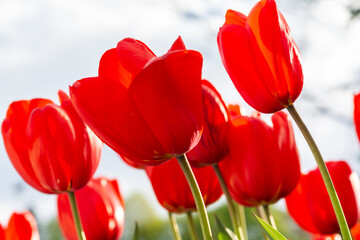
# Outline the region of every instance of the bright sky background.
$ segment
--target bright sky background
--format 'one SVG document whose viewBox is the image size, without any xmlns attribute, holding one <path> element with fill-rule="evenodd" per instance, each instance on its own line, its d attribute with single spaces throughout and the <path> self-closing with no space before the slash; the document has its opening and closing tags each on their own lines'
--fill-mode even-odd
<svg viewBox="0 0 360 240">
<path fill-rule="evenodd" d="M 92 0 L 64 1 L 46 0 L 0 0 L 0 113 L 1 119 L 5 118 L 7 107 L 12 101 L 40 97 L 57 101 L 57 91 L 61 89 L 67 92 L 69 85 L 81 78 L 97 75 L 98 62 L 102 54 L 108 49 L 115 47 L 118 41 L 126 37 L 136 38 L 144 42 L 158 55 L 163 55 L 180 34 L 188 48 L 200 51 L 204 57 L 203 77 L 211 81 L 223 96 L 226 103 L 239 103 L 244 105 L 251 114 L 251 109 L 245 105 L 233 86 L 222 65 L 217 48 L 216 37 L 218 29 L 223 23 L 226 10 L 230 8 L 247 14 L 256 1 L 250 0 L 137 0 L 130 1 L 118 0 L 108 0 L 98 1 Z M 348 9 L 356 0 L 301 0 L 279 0 L 278 5 L 289 25 L 302 54 L 305 80 L 304 89 L 296 103 L 297 108 L 312 132 L 325 159 L 334 160 L 346 159 L 356 171 L 360 172 L 360 151 L 352 120 L 353 102 L 353 94 L 360 90 L 360 19 L 351 20 Z M 37 192 L 24 183 L 12 166 L 5 151 L 1 137 L 0 144 L 0 222 L 4 224 L 12 211 L 20 211 L 31 206 L 42 221 L 56 215 L 55 197 Z M 117 178 L 126 197 L 135 192 L 144 193 L 155 206 L 156 202 L 150 185 L 143 172 L 132 169 L 123 163 L 113 151 L 104 146 L 100 167 L 95 175 L 102 175 Z M 302 160 L 302 169 L 306 171 L 314 167 L 315 162 L 300 133 L 296 129 L 296 137 Z"/>
</svg>

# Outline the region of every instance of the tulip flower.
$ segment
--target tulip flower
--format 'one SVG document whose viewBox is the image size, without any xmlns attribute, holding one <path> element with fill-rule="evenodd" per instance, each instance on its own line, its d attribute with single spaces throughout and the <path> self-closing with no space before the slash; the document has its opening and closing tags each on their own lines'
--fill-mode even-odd
<svg viewBox="0 0 360 240">
<path fill-rule="evenodd" d="M 262 0 L 253 7 L 248 16 L 233 10 L 228 10 L 226 14 L 226 20 L 224 24 L 220 29 L 218 35 L 218 45 L 222 61 L 230 77 L 238 91 L 247 103 L 259 112 L 268 113 L 272 113 L 292 105 L 299 95 L 302 89 L 303 83 L 303 76 L 301 62 L 301 57 L 298 48 L 291 35 L 290 30 L 283 16 L 278 9 L 274 0 Z"/>
<path fill-rule="evenodd" d="M 120 41 L 116 47 L 105 52 L 100 61 L 98 77 L 86 78 L 75 82 L 70 89 L 70 95 L 76 109 L 85 121 L 104 142 L 122 156 L 144 165 L 156 165 L 189 151 L 197 144 L 200 139 L 203 126 L 203 120 L 201 86 L 201 79 L 202 57 L 200 53 L 192 50 L 186 50 L 183 42 L 179 36 L 167 54 L 158 57 L 143 43 L 135 39 L 127 38 Z"/>
<path fill-rule="evenodd" d="M 272 117 L 273 126 L 271 127 L 259 118 L 259 115 L 253 117 L 241 116 L 233 117 L 229 131 L 229 156 L 220 163 L 220 167 L 230 193 L 234 200 L 243 205 L 248 206 L 254 206 L 273 203 L 289 194 L 297 185 L 300 175 L 300 167 L 299 158 L 292 127 L 287 115 L 283 112 L 277 112 Z"/>
<path fill-rule="evenodd" d="M 70 99 L 64 92 L 60 91 L 59 94 L 61 105 L 55 105 L 52 101 L 45 99 L 41 99 L 23 100 L 14 102 L 9 106 L 6 118 L 2 124 L 2 133 L 6 150 L 13 165 L 22 178 L 31 186 L 43 193 L 58 193 L 68 191 L 73 191 L 86 185 L 94 173 L 99 163 L 102 145 L 101 141 L 94 134 L 84 123 L 76 112 L 71 103 Z"/>
<path fill-rule="evenodd" d="M 188 184 L 184 175 L 180 167 L 174 158 L 158 166 L 147 166 L 145 170 L 150 180 L 159 203 L 170 212 L 182 213 L 183 212 L 196 210 L 196 206 Z M 205 205 L 207 205 L 212 203 L 219 199 L 222 194 L 221 188 L 214 172 L 212 168 L 209 165 L 208 167 L 198 168 L 192 168 L 197 182 L 199 186 Z"/>
<path fill-rule="evenodd" d="M 286 198 L 286 202 L 288 210 L 293 219 L 297 222 L 299 226 L 308 231 L 315 234 L 334 234 L 339 232 L 339 226 L 322 178 L 318 168 L 301 176 L 300 180 L 295 190 Z M 347 163 L 343 161 L 331 161 L 326 163 L 328 169 L 337 193 L 349 227 L 355 226 L 359 216 L 360 206 L 359 198 L 360 199 L 359 177 L 352 171 Z"/>
<path fill-rule="evenodd" d="M 204 129 L 199 143 L 190 151 L 186 154 L 190 163 L 194 166 L 199 167 L 220 162 L 228 153 L 228 138 L 229 118 L 225 104 L 220 95 L 211 83 L 203 79 L 202 84 L 203 110 L 204 116 Z"/>
<path fill-rule="evenodd" d="M 5 240 L 5 231 L 1 224 L 0 225 L 0 240 Z"/>
<path fill-rule="evenodd" d="M 354 119 L 356 131 L 359 139 L 360 141 L 360 93 L 359 93 L 354 96 Z"/>
<path fill-rule="evenodd" d="M 13 213 L 10 219 L 7 227 L 5 230 L 5 239 L 8 240 L 39 240 L 40 238 L 35 218 L 34 217 L 30 212 L 26 211 L 27 212 L 19 213 Z"/>
<path fill-rule="evenodd" d="M 87 240 L 95 240 L 99 239 L 110 240 L 115 240 L 120 238 L 124 229 L 124 201 L 120 191 L 116 180 L 111 180 L 103 177 L 90 180 L 90 182 L 83 188 L 75 192 L 75 194 L 79 207 L 79 212 L 81 220 L 86 237 Z M 67 240 L 77 240 L 75 225 L 72 216 L 71 208 L 69 202 L 68 194 L 60 194 L 58 197 L 58 214 L 60 227 Z"/>
</svg>

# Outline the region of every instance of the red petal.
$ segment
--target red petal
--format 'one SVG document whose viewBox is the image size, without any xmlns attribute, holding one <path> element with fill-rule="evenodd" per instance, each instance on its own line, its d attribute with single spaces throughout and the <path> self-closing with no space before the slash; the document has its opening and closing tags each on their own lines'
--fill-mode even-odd
<svg viewBox="0 0 360 240">
<path fill-rule="evenodd" d="M 280 198 L 284 197 L 291 193 L 295 187 L 296 187 L 300 177 L 300 160 L 295 140 L 293 129 L 291 125 L 291 122 L 286 113 L 282 112 L 277 112 L 272 116 L 272 120 L 275 134 L 277 138 L 280 151 L 280 157 L 279 159 L 282 171 L 282 180 L 281 193 Z"/>
<path fill-rule="evenodd" d="M 201 76 L 202 58 L 199 52 L 190 51 L 179 51 L 171 52 L 161 57 L 154 59 L 134 80 L 129 90 L 129 94 L 149 127 L 156 138 L 161 144 L 164 150 L 164 153 L 173 155 L 185 153 L 194 147 L 200 139 L 203 123 L 201 87 Z M 142 132 L 137 131 L 132 134 L 142 135 Z"/>
<path fill-rule="evenodd" d="M 360 142 L 360 93 L 359 93 L 355 95 L 354 96 L 354 118 L 355 126 L 358 138 Z"/>
<path fill-rule="evenodd" d="M 299 182 L 297 186 L 291 194 L 286 197 L 286 202 L 288 211 L 291 216 L 297 223 L 299 225 L 304 229 L 308 231 L 316 234 L 320 234 L 319 230 L 316 227 L 313 222 L 312 216 L 310 215 L 307 196 L 308 189 L 304 179 L 307 176 L 301 176 Z"/>
<path fill-rule="evenodd" d="M 52 101 L 45 99 L 34 99 L 32 100 L 26 100 L 14 102 L 9 106 L 6 119 L 2 122 L 2 133 L 6 150 L 13 165 L 17 171 L 26 182 L 33 187 L 38 190 L 45 193 L 49 193 L 49 191 L 43 188 L 36 177 L 32 166 L 29 159 L 28 150 L 28 143 L 26 137 L 26 129 L 29 117 L 31 113 L 34 109 L 39 108 L 52 103 Z"/>
<path fill-rule="evenodd" d="M 38 231 L 36 221 L 32 214 L 29 212 L 26 212 L 22 213 L 16 213 L 12 214 L 5 232 L 6 239 L 17 240 L 40 240 L 39 232 Z"/>
<path fill-rule="evenodd" d="M 186 50 L 185 44 L 184 43 L 181 37 L 179 36 L 172 45 L 168 52 L 168 53 L 173 51 L 180 50 Z"/>
<path fill-rule="evenodd" d="M 283 108 L 283 105 L 279 103 L 276 97 L 264 83 L 262 78 L 259 74 L 260 71 L 264 71 L 262 67 L 258 67 L 250 41 L 250 37 L 246 28 L 239 25 L 229 24 L 231 25 L 224 25 L 220 30 L 218 34 L 218 45 L 223 63 L 227 71 L 237 90 L 248 104 L 257 110 L 262 112 L 269 113 L 277 111 Z"/>
<path fill-rule="evenodd" d="M 299 51 L 291 35 L 290 30 L 284 18 L 278 10 L 274 0 L 264 0 L 257 3 L 250 13 L 247 19 L 247 28 L 251 38 L 251 42 L 254 52 L 260 75 L 262 76 L 263 82 L 270 92 L 272 92 L 281 104 L 285 107 L 294 102 L 302 90 L 303 78 Z"/>
<path fill-rule="evenodd" d="M 239 26 L 245 27 L 246 23 L 246 15 L 245 15 L 240 12 L 229 9 L 226 13 L 226 17 L 225 24 L 230 24 L 241 25 Z"/>
<path fill-rule="evenodd" d="M 122 84 L 117 81 L 104 81 L 100 78 L 88 78 L 77 81 L 70 89 L 71 100 L 75 108 L 84 120 L 100 139 L 121 155 L 125 156 L 132 160 L 137 159 L 142 160 L 144 165 L 146 160 L 157 159 L 164 155 L 164 151 L 154 136 L 141 115 L 129 98 L 127 90 Z M 153 153 L 154 149 L 158 151 L 158 155 Z"/>
</svg>

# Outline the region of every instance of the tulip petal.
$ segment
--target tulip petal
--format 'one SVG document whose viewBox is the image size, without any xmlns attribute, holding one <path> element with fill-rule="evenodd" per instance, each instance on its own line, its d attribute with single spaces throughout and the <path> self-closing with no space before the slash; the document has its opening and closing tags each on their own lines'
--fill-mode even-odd
<svg viewBox="0 0 360 240">
<path fill-rule="evenodd" d="M 171 154 L 173 158 L 176 156 L 172 154 L 181 154 L 188 151 L 194 147 L 200 139 L 203 125 L 201 85 L 201 78 L 202 56 L 198 52 L 189 50 L 171 52 L 161 57 L 155 59 L 144 68 L 134 80 L 129 89 L 129 94 L 144 119 L 156 138 L 162 145 L 165 155 L 159 158 L 172 158 L 165 154 Z M 161 151 L 154 149 L 157 153 Z M 141 133 L 137 130 L 136 134 Z"/>
<path fill-rule="evenodd" d="M 38 190 L 45 193 L 49 193 L 49 191 L 43 188 L 38 180 L 35 175 L 34 169 L 29 160 L 28 148 L 28 144 L 27 139 L 25 134 L 28 120 L 31 112 L 36 108 L 40 108 L 49 104 L 52 104 L 52 101 L 45 99 L 34 99 L 32 100 L 26 100 L 14 102 L 9 106 L 6 119 L 2 122 L 2 133 L 6 150 L 13 165 L 17 171 L 26 182 L 33 187 Z"/>
<path fill-rule="evenodd" d="M 132 160 L 138 159 L 145 160 L 149 160 L 159 158 L 165 154 L 157 139 L 153 136 L 151 131 L 141 115 L 137 110 L 133 103 L 129 98 L 126 87 L 117 81 L 104 81 L 99 77 L 95 78 L 88 78 L 77 81 L 70 89 L 70 94 L 72 102 L 75 108 L 80 115 L 97 136 L 114 150 L 120 154 Z M 155 148 L 159 153 L 154 156 L 148 154 L 153 152 Z"/>
<path fill-rule="evenodd" d="M 262 0 L 256 4 L 249 14 L 247 20 L 247 28 L 251 37 L 251 43 L 254 50 L 256 61 L 259 67 L 262 78 L 267 80 L 264 83 L 268 89 L 275 94 L 281 104 L 285 107 L 294 102 L 301 92 L 303 79 L 300 56 L 299 51 L 291 35 L 290 30 L 284 18 L 278 10 L 274 0 Z"/>
<path fill-rule="evenodd" d="M 278 141 L 280 152 L 279 164 L 282 166 L 282 180 L 281 193 L 280 198 L 289 195 L 296 186 L 299 180 L 300 176 L 300 160 L 296 144 L 292 126 L 287 114 L 283 112 L 277 112 L 272 116 L 272 120 L 274 128 L 274 131 Z"/>
<path fill-rule="evenodd" d="M 5 239 L 18 240 L 40 240 L 39 232 L 38 231 L 36 221 L 32 214 L 29 212 L 25 212 L 23 213 L 16 213 L 12 214 L 7 227 L 5 231 Z"/>
<path fill-rule="evenodd" d="M 186 50 L 185 44 L 184 43 L 181 37 L 179 36 L 172 45 L 168 52 L 168 53 L 171 52 L 178 50 Z"/>
<path fill-rule="evenodd" d="M 355 126 L 358 138 L 360 142 L 360 93 L 359 93 L 355 95 L 354 96 L 354 118 Z"/>
<path fill-rule="evenodd" d="M 248 104 L 259 111 L 267 113 L 278 111 L 284 107 L 272 94 L 272 92 L 268 88 L 264 83 L 258 71 L 263 71 L 256 64 L 252 47 L 250 43 L 250 37 L 247 30 L 242 26 L 233 24 L 225 24 L 220 30 L 218 34 L 218 45 L 223 63 L 230 77 L 238 91 Z"/>
<path fill-rule="evenodd" d="M 75 131 L 70 119 L 62 108 L 53 104 L 51 104 L 39 109 L 35 109 L 32 113 L 28 121 L 26 133 L 29 145 L 29 157 L 33 168 L 36 169 L 35 174 L 42 186 L 50 191 L 62 191 L 71 189 L 71 173 L 72 163 L 80 159 L 75 159 L 74 153 L 75 151 Z M 86 185 L 85 181 L 82 185 Z"/>
</svg>

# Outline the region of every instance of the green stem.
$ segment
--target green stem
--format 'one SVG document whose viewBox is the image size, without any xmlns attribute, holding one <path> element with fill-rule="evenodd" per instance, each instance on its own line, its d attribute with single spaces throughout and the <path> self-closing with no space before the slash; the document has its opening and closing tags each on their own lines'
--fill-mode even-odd
<svg viewBox="0 0 360 240">
<path fill-rule="evenodd" d="M 236 212 L 236 216 L 238 220 L 238 223 L 239 221 L 244 235 L 244 239 L 247 240 L 248 240 L 247 224 L 246 221 L 245 208 L 244 206 L 233 201 L 233 203 L 235 207 Z"/>
<path fill-rule="evenodd" d="M 233 203 L 229 192 L 222 174 L 218 165 L 219 164 L 214 164 L 212 165 L 218 179 L 223 192 L 226 198 L 229 214 L 230 216 L 234 231 L 239 240 L 244 240 L 244 235 L 240 225 L 236 217 L 236 213 L 235 208 Z"/>
<path fill-rule="evenodd" d="M 195 226 L 192 215 L 191 211 L 190 211 L 186 212 L 188 226 L 191 237 L 192 240 L 199 240 L 199 239 Z"/>
<path fill-rule="evenodd" d="M 268 220 L 265 213 L 264 209 L 262 205 L 260 205 L 256 207 L 257 211 L 259 217 L 265 221 L 268 222 Z M 262 230 L 262 234 L 263 232 L 264 239 L 269 240 L 269 239 L 267 235 L 267 234 L 263 228 Z"/>
<path fill-rule="evenodd" d="M 84 232 L 82 226 L 79 214 L 79 212 L 74 192 L 68 192 L 69 199 L 72 212 L 73 218 L 75 225 L 78 237 L 79 240 L 86 240 L 86 237 Z"/>
<path fill-rule="evenodd" d="M 169 219 L 172 233 L 174 240 L 181 240 L 181 236 L 180 234 L 178 225 L 175 218 L 172 214 L 171 212 L 168 212 Z"/>
<path fill-rule="evenodd" d="M 265 204 L 267 205 L 263 205 L 265 213 L 270 225 L 277 230 L 276 224 L 274 218 L 271 213 L 270 210 L 269 205 Z"/>
<path fill-rule="evenodd" d="M 197 209 L 201 226 L 202 231 L 204 239 L 207 240 L 212 240 L 212 235 L 209 221 L 204 202 L 198 185 L 189 163 L 185 154 L 183 154 L 176 157 L 179 164 L 186 178 L 192 193 Z"/>
<path fill-rule="evenodd" d="M 324 161 L 318 148 L 312 136 L 293 105 L 288 105 L 287 109 L 299 128 L 307 142 L 314 156 L 319 169 L 321 174 L 327 190 L 338 222 L 343 239 L 344 240 L 352 240 L 351 236 L 341 205 L 335 189 L 329 173 Z"/>
</svg>

